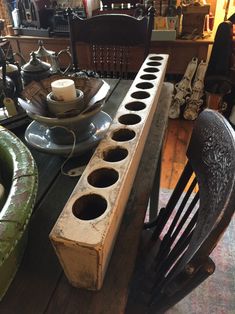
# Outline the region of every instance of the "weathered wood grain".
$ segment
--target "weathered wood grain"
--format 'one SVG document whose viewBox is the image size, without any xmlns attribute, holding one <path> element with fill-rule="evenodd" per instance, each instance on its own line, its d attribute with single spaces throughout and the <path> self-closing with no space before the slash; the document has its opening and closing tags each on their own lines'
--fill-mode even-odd
<svg viewBox="0 0 235 314">
<path fill-rule="evenodd" d="M 51 232 L 50 237 L 56 253 L 67 277 L 73 286 L 96 290 L 101 288 L 123 214 L 135 176 L 156 108 L 158 104 L 159 98 L 165 75 L 168 57 L 167 55 L 153 55 L 148 56 L 139 71 L 129 90 L 117 111 L 112 124 L 104 139 L 100 143 L 82 175 Z M 119 132 L 134 134 L 131 138 L 127 137 L 124 141 L 113 136 Z M 109 155 L 115 156 L 115 161 Z"/>
</svg>

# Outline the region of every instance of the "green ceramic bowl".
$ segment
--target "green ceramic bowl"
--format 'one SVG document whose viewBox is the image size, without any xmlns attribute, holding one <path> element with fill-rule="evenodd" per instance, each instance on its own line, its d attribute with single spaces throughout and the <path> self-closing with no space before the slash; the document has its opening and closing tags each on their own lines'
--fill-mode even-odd
<svg viewBox="0 0 235 314">
<path fill-rule="evenodd" d="M 0 298 L 1 300 L 15 275 L 22 258 L 27 242 L 27 231 L 30 218 L 35 202 L 38 183 L 38 176 L 36 164 L 29 150 L 21 141 L 21 140 L 8 130 L 0 126 L 0 154 L 1 176 L 2 183 L 5 189 L 6 200 L 0 211 Z"/>
</svg>

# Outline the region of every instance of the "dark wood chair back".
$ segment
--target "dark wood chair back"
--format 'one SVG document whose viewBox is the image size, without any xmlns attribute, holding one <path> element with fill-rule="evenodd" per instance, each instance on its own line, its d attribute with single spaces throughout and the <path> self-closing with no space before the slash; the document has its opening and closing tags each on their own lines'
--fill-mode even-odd
<svg viewBox="0 0 235 314">
<path fill-rule="evenodd" d="M 84 43 L 89 45 L 90 63 L 89 65 L 91 70 L 98 72 L 103 77 L 128 77 L 129 73 L 138 71 L 139 68 L 148 54 L 149 50 L 154 17 L 154 9 L 151 8 L 148 15 L 141 18 L 137 18 L 123 14 L 107 14 L 94 16 L 88 19 L 82 19 L 69 14 L 69 22 L 71 46 L 74 66 L 76 71 L 79 69 L 78 49 L 76 43 Z"/>
<path fill-rule="evenodd" d="M 137 266 L 129 301 L 128 308 L 133 310 L 133 306 L 142 307 L 142 313 L 164 313 L 169 308 L 179 301 L 215 271 L 215 265 L 209 256 L 229 224 L 235 209 L 235 133 L 227 121 L 220 113 L 210 110 L 205 110 L 199 115 L 194 128 L 187 152 L 188 162 L 165 208 L 161 209 L 155 221 L 146 224 L 144 234 L 144 242 Z M 141 313 L 137 311 L 132 313 Z"/>
</svg>

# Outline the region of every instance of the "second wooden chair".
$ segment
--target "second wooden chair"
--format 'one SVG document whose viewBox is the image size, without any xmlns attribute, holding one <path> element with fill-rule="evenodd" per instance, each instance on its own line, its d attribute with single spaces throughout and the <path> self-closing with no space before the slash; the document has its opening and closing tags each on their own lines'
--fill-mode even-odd
<svg viewBox="0 0 235 314">
<path fill-rule="evenodd" d="M 235 163 L 235 133 L 225 118 L 217 112 L 210 110 L 204 110 L 197 118 L 187 152 L 188 162 L 170 198 L 165 207 L 161 209 L 155 221 L 145 225 L 146 228 L 143 233 L 143 240 L 130 292 L 126 314 L 163 313 L 182 299 L 214 272 L 215 265 L 210 256 L 231 221 L 235 207 L 235 179 L 234 175 Z"/>
<path fill-rule="evenodd" d="M 152 31 L 154 18 L 154 9 L 150 7 L 148 15 L 140 18 L 136 18 L 125 14 L 107 14 L 94 16 L 88 19 L 82 19 L 73 15 L 72 12 L 68 11 L 71 47 L 75 71 L 78 71 L 82 62 L 90 70 L 98 72 L 101 77 L 112 77 L 133 78 L 133 76 L 139 69 L 149 52 Z M 83 43 L 80 46 L 76 43 Z"/>
</svg>

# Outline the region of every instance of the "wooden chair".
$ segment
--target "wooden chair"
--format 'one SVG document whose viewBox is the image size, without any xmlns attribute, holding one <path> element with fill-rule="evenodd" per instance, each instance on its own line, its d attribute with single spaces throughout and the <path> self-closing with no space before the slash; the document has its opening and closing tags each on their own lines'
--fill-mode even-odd
<svg viewBox="0 0 235 314">
<path fill-rule="evenodd" d="M 101 77 L 121 77 L 126 78 L 130 77 L 132 72 L 136 73 L 146 57 L 148 55 L 154 18 L 154 9 L 151 8 L 148 15 L 141 18 L 137 18 L 123 14 L 107 14 L 94 16 L 88 19 L 83 19 L 76 17 L 68 10 L 71 47 L 72 54 L 75 71 L 79 71 L 79 60 L 78 56 L 79 52 L 76 43 L 80 42 L 88 45 L 89 60 L 88 65 L 89 69 L 98 72 Z M 79 49 L 84 49 L 81 45 Z M 83 55 L 84 58 L 85 51 Z"/>
<path fill-rule="evenodd" d="M 161 209 L 159 214 L 155 221 L 146 225 L 146 230 L 144 230 L 137 263 L 133 278 L 126 314 L 151 313 L 163 313 L 178 302 L 214 272 L 215 265 L 209 256 L 229 224 L 235 209 L 235 133 L 227 121 L 220 113 L 207 109 L 200 114 L 195 125 L 187 152 L 188 162 L 165 208 Z"/>
</svg>

